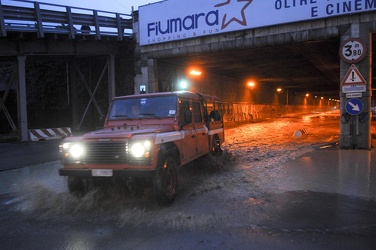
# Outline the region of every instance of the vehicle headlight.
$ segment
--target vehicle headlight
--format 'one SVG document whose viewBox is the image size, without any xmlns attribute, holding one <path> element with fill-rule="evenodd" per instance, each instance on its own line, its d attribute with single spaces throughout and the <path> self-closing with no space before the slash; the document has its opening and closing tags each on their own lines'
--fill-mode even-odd
<svg viewBox="0 0 376 250">
<path fill-rule="evenodd" d="M 137 158 L 146 157 L 150 157 L 150 153 L 151 143 L 150 141 L 136 141 L 138 142 L 133 142 L 130 147 L 130 152 L 133 157 Z"/>
<path fill-rule="evenodd" d="M 62 147 L 64 154 L 65 157 L 70 157 L 76 159 L 82 157 L 85 151 L 83 145 L 79 143 L 64 143 L 62 146 Z"/>
</svg>

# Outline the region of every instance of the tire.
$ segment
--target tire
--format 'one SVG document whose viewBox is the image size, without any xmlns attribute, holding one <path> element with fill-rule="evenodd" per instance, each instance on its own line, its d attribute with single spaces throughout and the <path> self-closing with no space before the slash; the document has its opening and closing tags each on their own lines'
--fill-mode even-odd
<svg viewBox="0 0 376 250">
<path fill-rule="evenodd" d="M 219 137 L 213 137 L 212 142 L 211 153 L 213 156 L 217 156 L 222 155 L 222 150 L 220 146 L 220 142 L 218 138 Z"/>
<path fill-rule="evenodd" d="M 88 179 L 86 178 L 82 178 L 78 177 L 68 176 L 68 181 L 67 181 L 69 192 L 79 198 L 84 197 L 89 191 L 91 186 Z"/>
<path fill-rule="evenodd" d="M 163 205 L 170 205 L 174 200 L 177 194 L 178 186 L 178 176 L 177 167 L 175 161 L 171 158 L 167 158 L 163 163 L 160 169 L 158 174 L 155 176 L 153 189 L 157 199 L 158 204 Z"/>
</svg>

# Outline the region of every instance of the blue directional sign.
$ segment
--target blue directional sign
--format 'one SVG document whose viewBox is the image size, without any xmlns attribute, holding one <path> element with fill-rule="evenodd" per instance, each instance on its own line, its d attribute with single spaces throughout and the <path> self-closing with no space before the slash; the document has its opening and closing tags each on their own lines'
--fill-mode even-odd
<svg viewBox="0 0 376 250">
<path fill-rule="evenodd" d="M 357 115 L 361 113 L 363 109 L 364 106 L 361 100 L 354 98 L 356 99 L 351 99 L 347 101 L 346 106 L 346 111 L 351 115 Z"/>
</svg>

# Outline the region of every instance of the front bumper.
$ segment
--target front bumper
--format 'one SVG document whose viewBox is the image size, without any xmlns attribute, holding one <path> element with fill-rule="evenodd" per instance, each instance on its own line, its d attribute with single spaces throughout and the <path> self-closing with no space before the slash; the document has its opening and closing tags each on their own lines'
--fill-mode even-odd
<svg viewBox="0 0 376 250">
<path fill-rule="evenodd" d="M 109 177 L 150 177 L 154 176 L 157 172 L 157 170 L 156 169 L 144 170 L 124 169 L 120 170 L 112 170 L 112 176 Z M 72 169 L 61 168 L 59 171 L 60 176 L 67 176 L 86 177 L 94 177 L 92 173 L 92 169 Z"/>
</svg>

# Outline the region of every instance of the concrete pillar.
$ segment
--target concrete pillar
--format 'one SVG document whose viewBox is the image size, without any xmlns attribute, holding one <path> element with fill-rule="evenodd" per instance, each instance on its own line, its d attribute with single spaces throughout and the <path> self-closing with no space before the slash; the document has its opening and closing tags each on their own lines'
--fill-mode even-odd
<svg viewBox="0 0 376 250">
<path fill-rule="evenodd" d="M 159 90 L 158 88 L 157 61 L 153 59 L 148 59 L 141 63 L 140 72 L 140 74 L 137 74 L 134 79 L 135 83 L 134 93 L 136 94 L 140 94 L 140 88 L 146 87 L 145 88 L 145 92 L 148 93 L 158 92 Z"/>
<path fill-rule="evenodd" d="M 115 55 L 110 55 L 108 58 L 108 80 L 109 96 L 109 100 L 111 103 L 111 100 L 115 97 L 116 93 L 115 75 Z"/>
<path fill-rule="evenodd" d="M 341 35 L 341 45 L 348 39 L 353 38 L 357 38 L 364 42 L 366 49 L 366 54 L 364 58 L 358 62 L 353 63 L 356 67 L 364 78 L 366 82 L 365 92 L 353 93 L 344 93 L 341 84 L 340 97 L 341 102 L 340 105 L 341 118 L 340 131 L 340 140 L 339 145 L 341 148 L 358 149 L 370 149 L 372 140 L 370 131 L 371 125 L 371 114 L 372 80 L 372 36 L 369 27 L 365 24 L 355 23 L 350 25 L 350 27 L 345 34 Z M 347 103 L 354 97 L 349 96 L 351 94 L 356 94 L 360 97 L 355 97 L 362 102 L 364 106 L 362 111 L 358 114 L 350 114 L 346 109 Z M 342 59 L 340 65 L 340 70 L 341 82 L 344 79 L 352 64 L 352 63 L 346 62 Z"/>
<path fill-rule="evenodd" d="M 24 142 L 29 140 L 28 135 L 28 127 L 27 114 L 26 81 L 26 56 L 19 56 L 17 57 L 18 61 L 18 107 L 19 129 L 19 137 L 20 141 Z"/>
<path fill-rule="evenodd" d="M 148 84 L 150 92 L 157 92 L 159 91 L 158 84 L 158 67 L 157 60 L 151 59 L 149 59 L 148 62 L 148 77 L 149 79 Z"/>
</svg>

